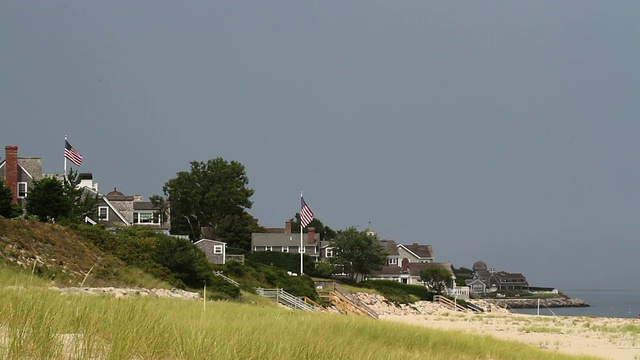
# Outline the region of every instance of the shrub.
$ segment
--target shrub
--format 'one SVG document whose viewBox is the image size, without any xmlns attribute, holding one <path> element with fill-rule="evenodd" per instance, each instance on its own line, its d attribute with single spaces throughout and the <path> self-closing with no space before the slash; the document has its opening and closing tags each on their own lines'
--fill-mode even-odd
<svg viewBox="0 0 640 360">
<path fill-rule="evenodd" d="M 234 285 L 219 277 L 215 277 L 210 281 L 210 285 L 207 290 L 207 297 L 210 299 L 220 300 L 225 299 L 238 299 L 241 295 L 240 288 Z"/>
<path fill-rule="evenodd" d="M 418 300 L 422 300 L 431 301 L 433 298 L 433 294 L 429 292 L 426 287 L 419 285 L 411 285 L 389 280 L 371 280 L 360 284 L 362 287 L 371 288 L 377 290 L 390 301 L 397 303 L 412 303 Z"/>
<path fill-rule="evenodd" d="M 274 266 L 293 273 L 299 273 L 300 269 L 300 254 L 269 251 L 260 251 L 258 252 L 254 252 L 247 254 L 246 259 L 247 259 L 264 264 Z M 312 274 L 315 270 L 315 265 L 313 260 L 309 255 L 304 255 L 303 264 L 303 269 L 305 274 Z"/>
</svg>

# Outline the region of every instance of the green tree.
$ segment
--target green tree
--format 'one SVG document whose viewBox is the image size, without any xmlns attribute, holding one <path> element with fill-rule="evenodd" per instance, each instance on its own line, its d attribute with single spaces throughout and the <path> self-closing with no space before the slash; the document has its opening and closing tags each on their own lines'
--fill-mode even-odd
<svg viewBox="0 0 640 360">
<path fill-rule="evenodd" d="M 68 213 L 63 216 L 67 219 L 78 223 L 83 222 L 85 217 L 97 218 L 97 207 L 100 199 L 98 193 L 79 186 L 81 180 L 78 173 L 71 169 L 65 178 L 63 184 L 64 196 L 68 204 Z"/>
<path fill-rule="evenodd" d="M 80 179 L 77 172 L 71 170 L 67 176 L 63 181 L 57 179 L 53 177 L 47 177 L 33 181 L 32 187 L 27 198 L 27 213 L 31 215 L 37 216 L 40 221 L 46 221 L 50 219 L 66 219 L 73 222 L 82 222 L 85 216 L 90 216 L 94 215 L 97 208 L 97 204 L 99 199 L 97 193 L 79 187 Z"/>
<path fill-rule="evenodd" d="M 186 220 L 189 226 L 190 237 L 196 240 L 199 236 L 201 226 L 210 226 L 216 231 L 220 223 L 227 215 L 242 215 L 245 209 L 251 208 L 253 202 L 249 201 L 255 190 L 247 188 L 248 182 L 244 167 L 241 163 L 234 161 L 229 162 L 219 157 L 205 162 L 192 161 L 190 171 L 178 172 L 176 177 L 167 181 L 163 187 L 163 191 L 171 205 L 172 213 L 172 219 L 180 218 Z"/>
<path fill-rule="evenodd" d="M 12 205 L 13 194 L 10 188 L 5 184 L 4 180 L 0 179 L 0 217 L 10 218 L 14 217 L 14 208 Z"/>
<path fill-rule="evenodd" d="M 245 211 L 242 214 L 236 215 L 227 215 L 219 222 L 217 232 L 218 237 L 227 243 L 227 247 L 237 248 L 249 252 L 251 247 L 251 234 L 254 233 L 265 232 L 266 230 L 262 227 L 258 225 L 258 221 L 252 216 Z"/>
<path fill-rule="evenodd" d="M 320 240 L 330 240 L 334 238 L 337 234 L 337 232 L 326 225 L 322 223 L 320 219 L 314 217 L 313 221 L 306 227 L 313 227 L 315 232 L 316 233 L 320 234 Z M 300 214 L 296 213 L 292 219 L 289 220 L 292 222 L 292 233 L 299 233 L 300 229 Z"/>
<path fill-rule="evenodd" d="M 430 290 L 440 294 L 446 289 L 448 282 L 452 281 L 452 274 L 444 268 L 440 267 L 432 266 L 434 267 L 429 267 L 420 271 L 420 278 Z"/>
<path fill-rule="evenodd" d="M 155 209 L 157 209 L 154 214 L 154 215 L 159 217 L 161 225 L 165 223 L 170 210 L 169 208 L 169 204 L 161 195 L 153 194 L 149 199 Z"/>
<path fill-rule="evenodd" d="M 383 247 L 376 234 L 369 234 L 365 231 L 358 231 L 355 227 L 351 227 L 343 231 L 340 231 L 333 240 L 330 240 L 330 246 L 333 248 L 334 256 L 330 258 L 332 263 L 343 267 L 345 273 L 349 274 L 350 278 L 357 281 L 362 280 L 374 270 L 380 270 L 385 263 L 386 257 L 388 254 Z"/>
<path fill-rule="evenodd" d="M 26 209 L 28 214 L 36 216 L 41 221 L 46 221 L 52 218 L 56 219 L 67 215 L 70 211 L 70 203 L 65 195 L 65 187 L 61 181 L 52 177 L 45 177 L 38 180 L 34 180 L 28 196 Z"/>
</svg>

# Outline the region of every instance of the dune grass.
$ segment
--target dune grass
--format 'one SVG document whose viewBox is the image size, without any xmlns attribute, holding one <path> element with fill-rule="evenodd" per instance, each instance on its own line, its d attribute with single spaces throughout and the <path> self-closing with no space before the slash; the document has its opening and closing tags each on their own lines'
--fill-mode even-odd
<svg viewBox="0 0 640 360">
<path fill-rule="evenodd" d="M 3 359 L 231 359 L 495 359 L 568 359 L 573 357 L 537 349 L 518 343 L 453 332 L 446 332 L 353 316 L 308 313 L 265 306 L 224 302 L 204 302 L 149 298 L 134 298 L 120 299 L 98 296 L 61 295 L 42 286 L 16 287 L 15 283 L 30 280 L 23 274 L 11 280 L 0 270 L 0 353 Z"/>
</svg>

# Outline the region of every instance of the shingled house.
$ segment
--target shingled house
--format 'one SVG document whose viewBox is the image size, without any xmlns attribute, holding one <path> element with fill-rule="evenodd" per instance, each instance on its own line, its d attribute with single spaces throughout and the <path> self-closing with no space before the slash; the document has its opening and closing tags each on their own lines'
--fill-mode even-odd
<svg viewBox="0 0 640 360">
<path fill-rule="evenodd" d="M 473 278 L 464 281 L 470 287 L 471 291 L 477 294 L 483 294 L 486 292 L 493 292 L 499 290 L 528 290 L 529 286 L 528 282 L 523 274 L 519 273 L 511 273 L 503 271 L 497 271 L 493 269 L 489 269 L 484 261 L 477 261 L 472 265 L 473 274 Z"/>
<path fill-rule="evenodd" d="M 87 219 L 87 221 L 93 224 L 100 223 L 111 229 L 117 229 L 118 227 L 136 225 L 143 226 L 147 226 L 152 229 L 168 234 L 171 226 L 168 204 L 164 216 L 161 214 L 162 210 L 154 206 L 152 202 L 148 201 L 144 201 L 142 196 L 138 195 L 126 195 L 114 188 L 114 190 L 105 195 L 98 193 L 99 197 L 97 219 Z"/>
<path fill-rule="evenodd" d="M 34 180 L 39 180 L 43 178 L 41 157 L 22 157 L 18 156 L 18 146 L 15 145 L 5 146 L 5 158 L 0 163 L 0 176 L 4 181 L 6 185 L 11 191 L 13 195 L 12 203 L 21 205 L 23 208 L 26 204 L 26 198 Z"/>
<path fill-rule="evenodd" d="M 209 262 L 216 264 L 226 264 L 226 244 L 225 242 L 209 239 L 200 239 L 193 244 L 205 253 L 205 255 Z"/>
<path fill-rule="evenodd" d="M 264 233 L 252 233 L 251 242 L 251 251 L 272 251 L 288 253 L 298 253 L 302 252 L 318 261 L 332 255 L 327 241 L 320 241 L 320 234 L 316 233 L 313 227 L 307 228 L 307 233 L 303 234 L 302 245 L 301 249 L 301 241 L 299 233 L 292 233 L 291 228 L 291 221 L 287 221 L 284 228 L 270 228 Z"/>
<path fill-rule="evenodd" d="M 420 272 L 425 269 L 435 267 L 443 268 L 449 272 L 453 276 L 453 271 L 451 266 L 449 263 L 427 262 L 410 262 L 408 258 L 403 258 L 400 266 L 394 265 L 389 265 L 384 267 L 380 270 L 374 271 L 368 279 L 371 280 L 392 280 L 407 284 L 422 284 L 422 281 L 420 277 Z"/>
</svg>

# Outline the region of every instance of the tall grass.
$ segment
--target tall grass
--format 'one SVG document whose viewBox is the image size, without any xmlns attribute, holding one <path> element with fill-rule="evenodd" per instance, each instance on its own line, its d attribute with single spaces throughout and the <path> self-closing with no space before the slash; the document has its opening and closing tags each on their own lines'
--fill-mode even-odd
<svg viewBox="0 0 640 360">
<path fill-rule="evenodd" d="M 389 359 L 566 359 L 573 357 L 536 349 L 523 344 L 455 332 L 437 331 L 425 328 L 352 316 L 307 313 L 264 306 L 223 302 L 209 302 L 205 308 L 201 302 L 150 298 L 118 299 L 98 296 L 60 295 L 43 287 L 23 287 L 7 286 L 16 282 L 0 271 L 0 353 L 2 359 Z M 21 277 L 19 281 L 29 280 Z"/>
</svg>

